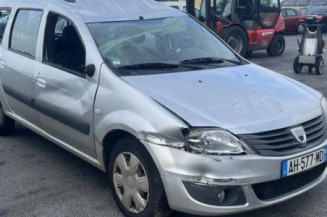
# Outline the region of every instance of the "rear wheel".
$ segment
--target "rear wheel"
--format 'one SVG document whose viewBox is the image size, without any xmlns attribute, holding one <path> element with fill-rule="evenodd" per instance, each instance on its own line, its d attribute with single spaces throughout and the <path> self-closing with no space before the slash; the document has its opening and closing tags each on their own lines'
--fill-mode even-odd
<svg viewBox="0 0 327 217">
<path fill-rule="evenodd" d="M 268 54 L 271 56 L 278 56 L 282 55 L 285 49 L 285 41 L 284 36 L 280 34 L 276 34 L 272 40 L 267 50 Z"/>
<path fill-rule="evenodd" d="M 305 30 L 305 24 L 304 23 L 300 23 L 297 28 L 297 33 L 299 34 L 303 34 Z"/>
<path fill-rule="evenodd" d="M 125 216 L 130 217 L 146 217 L 150 216 L 159 217 L 165 217 L 170 215 L 171 213 L 166 197 L 161 177 L 150 155 L 142 144 L 137 140 L 131 137 L 127 137 L 118 142 L 112 150 L 108 164 L 108 173 L 112 191 L 115 201 Z"/>
<path fill-rule="evenodd" d="M 5 136 L 11 134 L 14 128 L 15 122 L 14 120 L 9 117 L 5 115 L 1 105 L 0 106 L 0 136 Z"/>
<path fill-rule="evenodd" d="M 318 58 L 316 61 L 315 66 L 315 70 L 316 74 L 321 75 L 323 74 L 324 68 L 324 62 L 323 58 Z"/>
<path fill-rule="evenodd" d="M 248 39 L 246 31 L 244 31 L 241 27 L 237 26 L 231 26 L 231 27 L 224 29 L 220 34 L 220 35 L 222 38 L 234 51 L 243 56 L 245 56 L 248 48 Z"/>
<path fill-rule="evenodd" d="M 301 73 L 303 67 L 302 64 L 299 63 L 299 57 L 297 56 L 294 61 L 293 64 L 293 68 L 294 72 L 298 74 L 299 73 Z"/>
</svg>

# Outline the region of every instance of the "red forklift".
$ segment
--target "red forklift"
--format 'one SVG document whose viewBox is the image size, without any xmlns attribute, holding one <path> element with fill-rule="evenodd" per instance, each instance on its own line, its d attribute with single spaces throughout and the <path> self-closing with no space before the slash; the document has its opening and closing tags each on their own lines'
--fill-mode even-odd
<svg viewBox="0 0 327 217">
<path fill-rule="evenodd" d="M 218 34 L 230 47 L 243 56 L 250 55 L 253 51 L 266 49 L 270 56 L 279 56 L 283 54 L 285 47 L 285 40 L 283 34 L 285 27 L 284 20 L 281 14 L 280 5 L 280 0 L 201 0 L 200 13 L 197 17 L 200 21 L 208 26 L 212 30 Z M 186 4 L 187 12 L 195 17 L 195 0 L 186 0 Z"/>
</svg>

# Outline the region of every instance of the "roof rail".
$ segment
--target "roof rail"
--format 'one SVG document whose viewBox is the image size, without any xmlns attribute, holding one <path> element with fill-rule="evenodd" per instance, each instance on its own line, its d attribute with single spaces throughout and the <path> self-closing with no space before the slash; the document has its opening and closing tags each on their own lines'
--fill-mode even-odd
<svg viewBox="0 0 327 217">
<path fill-rule="evenodd" d="M 64 0 L 64 1 L 72 3 L 75 3 L 77 1 L 75 0 Z"/>
</svg>

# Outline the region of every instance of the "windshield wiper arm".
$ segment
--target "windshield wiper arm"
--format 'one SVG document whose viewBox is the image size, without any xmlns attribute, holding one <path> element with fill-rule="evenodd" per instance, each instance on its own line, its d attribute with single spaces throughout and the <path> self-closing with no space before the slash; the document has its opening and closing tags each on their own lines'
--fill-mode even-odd
<svg viewBox="0 0 327 217">
<path fill-rule="evenodd" d="M 227 59 L 216 57 L 204 57 L 202 58 L 198 58 L 186 60 L 179 62 L 182 64 L 221 64 L 225 62 L 229 62 L 234 64 L 241 65 L 242 63 L 243 62 Z"/>
</svg>

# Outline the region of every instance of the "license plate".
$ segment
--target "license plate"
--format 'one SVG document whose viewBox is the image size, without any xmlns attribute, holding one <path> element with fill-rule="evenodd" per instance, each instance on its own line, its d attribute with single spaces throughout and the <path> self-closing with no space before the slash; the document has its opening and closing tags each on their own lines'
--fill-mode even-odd
<svg viewBox="0 0 327 217">
<path fill-rule="evenodd" d="M 310 20 L 315 18 L 312 16 L 307 16 L 306 19 L 310 19 Z"/>
<path fill-rule="evenodd" d="M 314 152 L 295 158 L 288 160 L 283 161 L 282 164 L 282 178 L 296 174 L 314 167 L 321 164 L 325 162 L 327 162 L 327 148 L 323 148 Z"/>
</svg>

